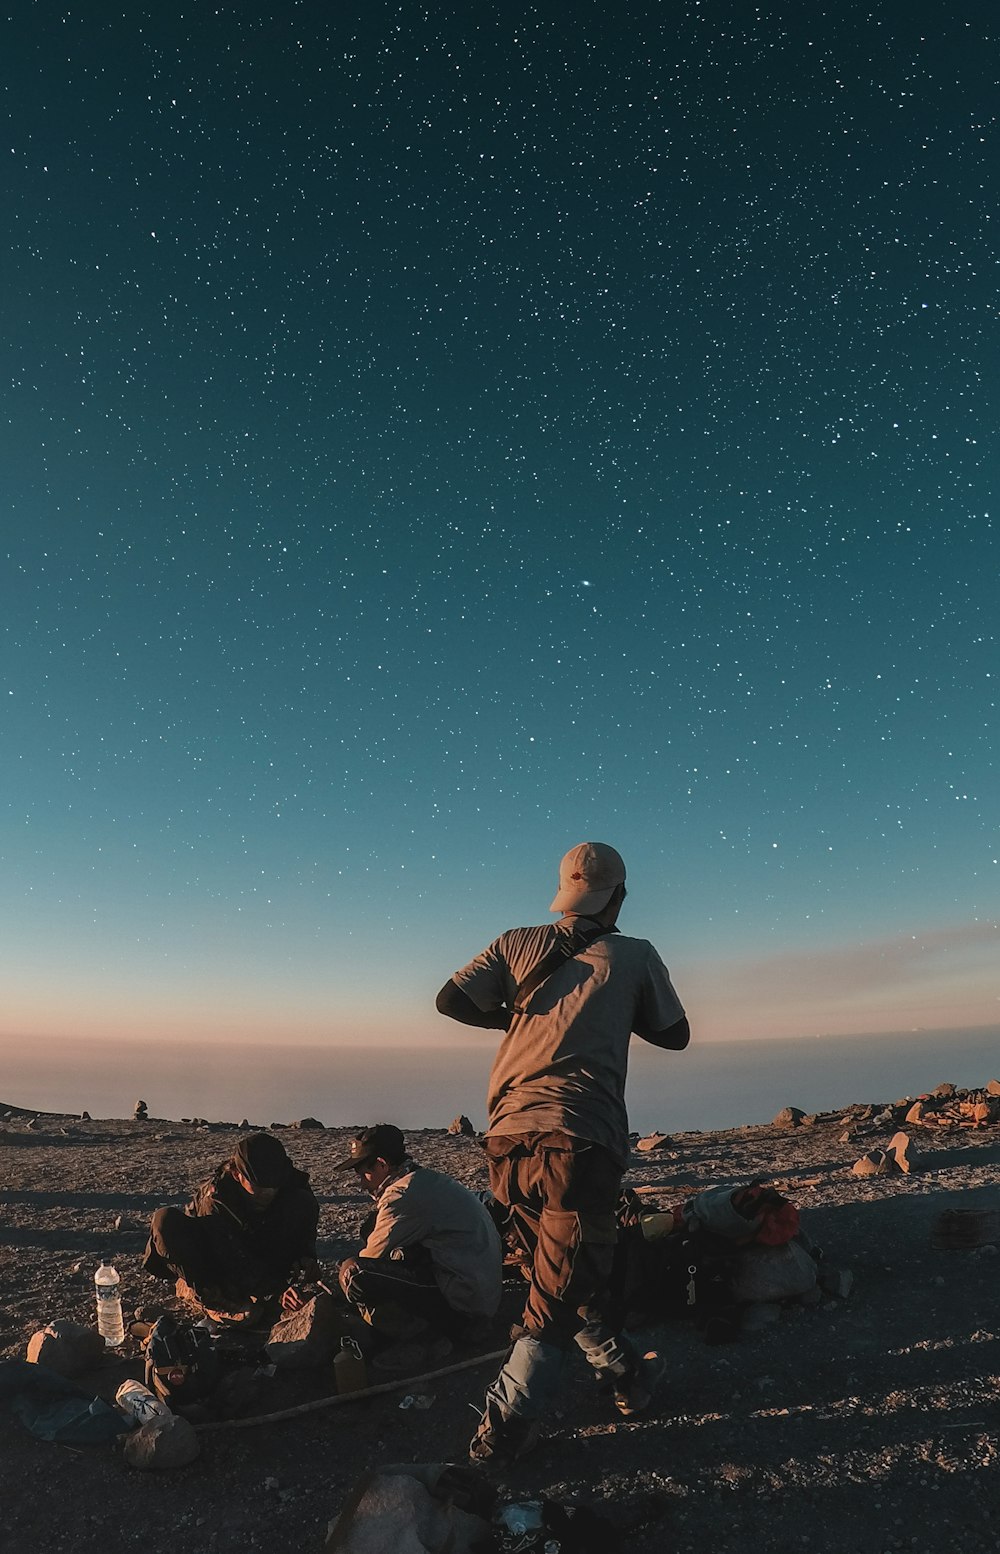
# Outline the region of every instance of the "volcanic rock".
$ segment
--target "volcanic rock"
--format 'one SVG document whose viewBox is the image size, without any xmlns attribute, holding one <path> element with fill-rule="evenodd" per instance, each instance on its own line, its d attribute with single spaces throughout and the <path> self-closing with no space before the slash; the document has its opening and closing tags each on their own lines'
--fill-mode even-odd
<svg viewBox="0 0 1000 1554">
<path fill-rule="evenodd" d="M 772 1126 L 778 1128 L 789 1130 L 800 1127 L 806 1115 L 802 1109 L 792 1106 L 786 1106 L 773 1119 Z"/>
<path fill-rule="evenodd" d="M 671 1143 L 670 1136 L 657 1131 L 638 1140 L 635 1146 L 636 1151 L 645 1153 L 663 1150 L 669 1147 Z"/>
<path fill-rule="evenodd" d="M 124 1448 L 124 1457 L 129 1466 L 142 1470 L 167 1470 L 188 1465 L 199 1455 L 200 1443 L 194 1428 L 188 1420 L 170 1413 L 140 1427 L 127 1437 Z"/>
<path fill-rule="evenodd" d="M 27 1349 L 27 1361 L 43 1365 L 64 1377 L 73 1377 L 99 1364 L 106 1354 L 106 1346 L 103 1337 L 94 1329 L 69 1320 L 57 1319 L 31 1337 Z"/>
<path fill-rule="evenodd" d="M 296 1311 L 288 1313 L 272 1328 L 266 1346 L 267 1357 L 280 1369 L 304 1369 L 327 1364 L 332 1360 L 341 1332 L 340 1324 L 333 1298 L 321 1292 Z"/>
</svg>

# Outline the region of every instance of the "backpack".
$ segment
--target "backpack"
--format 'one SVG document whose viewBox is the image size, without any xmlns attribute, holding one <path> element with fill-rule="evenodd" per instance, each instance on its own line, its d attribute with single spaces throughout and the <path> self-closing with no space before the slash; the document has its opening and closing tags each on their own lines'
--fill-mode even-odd
<svg viewBox="0 0 1000 1554">
<path fill-rule="evenodd" d="M 151 1330 L 146 1343 L 145 1383 L 167 1407 L 183 1406 L 206 1398 L 214 1388 L 219 1376 L 219 1358 L 208 1331 L 166 1314 L 159 1318 Z"/>
<path fill-rule="evenodd" d="M 700 1227 L 689 1227 L 680 1215 L 660 1212 L 629 1189 L 619 1199 L 617 1244 L 611 1280 L 612 1322 L 629 1328 L 666 1320 L 692 1320 L 710 1343 L 725 1342 L 736 1336 L 738 1320 L 732 1287 L 741 1254 L 733 1243 Z M 674 1226 L 662 1235 L 665 1225 Z"/>
</svg>

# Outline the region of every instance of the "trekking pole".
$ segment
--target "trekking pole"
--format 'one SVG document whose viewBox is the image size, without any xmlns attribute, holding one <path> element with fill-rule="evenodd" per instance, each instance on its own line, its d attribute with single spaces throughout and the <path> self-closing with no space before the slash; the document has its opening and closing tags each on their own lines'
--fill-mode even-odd
<svg viewBox="0 0 1000 1554">
<path fill-rule="evenodd" d="M 476 1366 L 488 1361 L 504 1360 L 511 1350 L 508 1345 L 504 1350 L 476 1356 L 430 1372 L 398 1378 L 354 1392 L 334 1395 L 265 1415 L 195 1424 L 194 1429 L 199 1433 L 210 1433 L 233 1428 L 244 1428 L 288 1419 L 366 1398 L 383 1395 L 396 1390 L 444 1377 Z"/>
</svg>

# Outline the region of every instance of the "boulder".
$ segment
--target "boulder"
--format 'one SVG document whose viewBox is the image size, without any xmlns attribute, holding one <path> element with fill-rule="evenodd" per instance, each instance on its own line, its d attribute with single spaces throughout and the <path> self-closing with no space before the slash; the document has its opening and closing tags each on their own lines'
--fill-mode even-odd
<svg viewBox="0 0 1000 1554">
<path fill-rule="evenodd" d="M 329 1364 L 332 1360 L 343 1331 L 334 1301 L 329 1294 L 321 1293 L 307 1302 L 297 1311 L 288 1313 L 271 1329 L 266 1346 L 268 1359 L 281 1369 L 307 1369 Z"/>
<path fill-rule="evenodd" d="M 639 1139 L 635 1146 L 636 1151 L 646 1153 L 667 1149 L 671 1143 L 671 1139 L 669 1135 L 657 1131 Z"/>
<path fill-rule="evenodd" d="M 292 1127 L 296 1129 L 305 1130 L 324 1130 L 325 1125 L 320 1121 L 312 1117 L 307 1117 L 300 1120 L 293 1122 Z"/>
<path fill-rule="evenodd" d="M 930 1110 L 924 1101 L 918 1100 L 912 1104 L 905 1116 L 904 1120 L 907 1124 L 914 1125 L 918 1125 L 924 1122 Z"/>
<path fill-rule="evenodd" d="M 463 1492 L 450 1484 L 448 1479 L 470 1471 L 439 1464 L 390 1465 L 372 1472 L 349 1493 L 343 1510 L 329 1526 L 324 1550 L 347 1554 L 425 1554 L 470 1554 L 493 1545 L 489 1523 L 473 1509 L 463 1510 L 456 1501 L 473 1504 L 485 1498 L 483 1488 Z"/>
<path fill-rule="evenodd" d="M 777 1113 L 772 1122 L 772 1127 L 788 1130 L 800 1127 L 806 1114 L 799 1108 L 792 1106 L 787 1106 Z"/>
<path fill-rule="evenodd" d="M 471 1121 L 465 1114 L 461 1114 L 455 1117 L 449 1125 L 447 1130 L 450 1135 L 455 1135 L 474 1136 L 475 1130 Z"/>
<path fill-rule="evenodd" d="M 186 1466 L 197 1458 L 201 1446 L 193 1425 L 185 1418 L 171 1413 L 139 1427 L 127 1437 L 124 1447 L 124 1459 L 129 1466 L 142 1470 L 167 1470 Z"/>
<path fill-rule="evenodd" d="M 944 1100 L 950 1100 L 955 1098 L 957 1093 L 957 1089 L 954 1083 L 948 1082 L 943 1082 L 935 1087 L 930 1093 L 932 1097 Z"/>
<path fill-rule="evenodd" d="M 45 1328 L 36 1332 L 28 1342 L 27 1359 L 30 1363 L 40 1364 L 66 1378 L 78 1375 L 101 1363 L 107 1351 L 104 1340 L 97 1330 L 72 1321 L 60 1319 L 52 1322 Z"/>
<path fill-rule="evenodd" d="M 887 1155 L 897 1168 L 905 1174 L 909 1174 L 919 1153 L 907 1133 L 900 1131 L 895 1134 L 891 1140 L 886 1151 Z"/>
<path fill-rule="evenodd" d="M 937 1250 L 967 1250 L 1000 1241 L 1000 1209 L 950 1209 L 938 1215 L 932 1227 L 931 1246 Z"/>
<path fill-rule="evenodd" d="M 990 1096 L 1000 1097 L 1000 1080 L 992 1079 L 987 1082 L 985 1089 L 986 1094 Z"/>
<path fill-rule="evenodd" d="M 861 1177 L 871 1177 L 889 1174 L 892 1168 L 892 1162 L 885 1152 L 877 1150 L 861 1156 L 852 1167 L 852 1174 Z"/>
<path fill-rule="evenodd" d="M 733 1280 L 733 1296 L 740 1303 L 767 1304 L 799 1297 L 817 1285 L 817 1262 L 797 1241 L 793 1240 L 779 1246 L 751 1245 L 743 1248 Z"/>
</svg>

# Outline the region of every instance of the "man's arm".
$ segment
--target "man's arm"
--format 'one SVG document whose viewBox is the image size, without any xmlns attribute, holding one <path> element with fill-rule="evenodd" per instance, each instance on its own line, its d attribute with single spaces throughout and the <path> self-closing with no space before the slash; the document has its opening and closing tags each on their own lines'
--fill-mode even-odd
<svg viewBox="0 0 1000 1554">
<path fill-rule="evenodd" d="M 487 1029 L 508 1030 L 512 1013 L 502 1006 L 494 1010 L 482 1011 L 453 979 L 449 979 L 437 995 L 436 1008 L 441 1014 L 467 1025 Z"/>
<path fill-rule="evenodd" d="M 690 1030 L 687 1018 L 684 1017 L 665 1029 L 658 1031 L 636 1029 L 635 1033 L 647 1042 L 662 1049 L 675 1050 L 682 1050 L 688 1046 L 690 1039 Z"/>
</svg>

